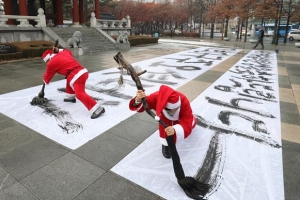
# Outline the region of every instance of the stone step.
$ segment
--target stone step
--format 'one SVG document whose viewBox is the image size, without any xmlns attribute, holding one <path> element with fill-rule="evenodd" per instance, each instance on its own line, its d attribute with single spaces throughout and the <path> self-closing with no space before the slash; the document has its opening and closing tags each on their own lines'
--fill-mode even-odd
<svg viewBox="0 0 300 200">
<path fill-rule="evenodd" d="M 94 28 L 89 28 L 85 27 L 81 28 L 73 28 L 71 27 L 67 28 L 63 28 L 53 27 L 52 29 L 63 41 L 67 42 L 68 39 L 72 37 L 73 33 L 76 31 L 80 31 L 82 34 L 82 42 L 80 43 L 81 47 L 85 49 L 85 51 L 91 51 L 89 52 L 95 51 L 116 50 L 117 48 L 115 44 L 113 43 Z"/>
<path fill-rule="evenodd" d="M 113 44 L 111 41 L 98 39 L 96 40 L 92 40 L 89 38 L 82 38 L 82 43 L 93 45 L 93 44 L 102 43 Z"/>
</svg>

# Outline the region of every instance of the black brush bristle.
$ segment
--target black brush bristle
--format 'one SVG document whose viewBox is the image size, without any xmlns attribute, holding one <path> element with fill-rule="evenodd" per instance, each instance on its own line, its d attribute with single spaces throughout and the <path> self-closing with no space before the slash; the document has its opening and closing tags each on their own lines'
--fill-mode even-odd
<svg viewBox="0 0 300 200">
<path fill-rule="evenodd" d="M 50 101 L 46 98 L 34 97 L 30 103 L 32 105 L 44 105 L 48 103 Z"/>
<path fill-rule="evenodd" d="M 202 183 L 196 180 L 192 177 L 185 177 L 184 179 L 178 180 L 178 183 L 184 191 L 188 197 L 198 200 L 202 200 L 204 196 L 205 196 L 209 189 L 209 185 L 204 183 Z"/>
</svg>

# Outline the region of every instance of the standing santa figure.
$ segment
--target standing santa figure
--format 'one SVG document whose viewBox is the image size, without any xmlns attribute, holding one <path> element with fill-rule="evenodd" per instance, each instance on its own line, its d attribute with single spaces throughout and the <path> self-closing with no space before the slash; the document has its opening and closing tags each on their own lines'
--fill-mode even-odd
<svg viewBox="0 0 300 200">
<path fill-rule="evenodd" d="M 192 130 L 196 125 L 196 119 L 192 111 L 189 101 L 185 95 L 179 92 L 174 90 L 168 86 L 162 85 L 158 91 L 146 96 L 143 90 L 138 90 L 136 93 L 136 97 L 132 98 L 129 103 L 129 109 L 133 111 L 144 112 L 145 110 L 142 103 L 142 98 L 146 98 L 147 104 L 148 102 L 149 109 L 154 109 L 156 112 L 156 120 L 162 120 L 169 127 L 165 128 L 162 124 L 159 123 L 159 132 L 160 140 L 162 144 L 162 153 L 165 158 L 171 158 L 171 156 L 168 145 L 166 139 L 167 136 L 173 136 L 176 145 L 177 138 L 187 138 L 191 134 Z"/>
</svg>

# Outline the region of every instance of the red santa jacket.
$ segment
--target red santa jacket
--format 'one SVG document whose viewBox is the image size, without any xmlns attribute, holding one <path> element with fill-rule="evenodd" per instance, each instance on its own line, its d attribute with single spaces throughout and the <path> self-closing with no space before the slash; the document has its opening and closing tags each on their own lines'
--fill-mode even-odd
<svg viewBox="0 0 300 200">
<path fill-rule="evenodd" d="M 168 126 L 173 126 L 175 130 L 176 134 L 182 134 L 185 138 L 189 136 L 191 134 L 192 130 L 196 125 L 196 119 L 193 114 L 192 111 L 189 101 L 185 95 L 179 92 L 176 92 L 179 94 L 181 101 L 181 105 L 179 109 L 179 112 L 178 119 L 174 119 L 163 110 L 159 116 L 161 120 L 165 122 Z M 159 92 L 156 92 L 146 97 L 149 107 L 149 109 L 153 109 L 156 110 L 157 105 L 161 102 L 157 102 Z M 129 105 L 129 109 L 133 111 L 142 112 L 146 111 L 145 110 L 141 102 L 138 106 L 134 106 L 135 98 L 134 98 L 130 100 Z M 165 133 L 164 128 L 160 123 L 159 126 L 159 131 L 161 136 L 163 135 L 160 133 Z"/>
<path fill-rule="evenodd" d="M 43 76 L 43 79 L 46 84 L 49 84 L 51 80 L 54 76 L 57 73 L 67 77 L 67 80 L 70 82 L 71 88 L 73 84 L 82 74 L 87 73 L 87 70 L 83 67 L 81 65 L 73 56 L 71 51 L 70 51 L 66 49 L 58 53 L 47 63 L 46 70 Z"/>
</svg>

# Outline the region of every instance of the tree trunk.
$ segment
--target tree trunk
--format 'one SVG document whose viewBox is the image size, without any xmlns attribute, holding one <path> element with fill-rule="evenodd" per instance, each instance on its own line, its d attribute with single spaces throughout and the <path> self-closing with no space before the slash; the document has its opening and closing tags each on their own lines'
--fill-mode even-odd
<svg viewBox="0 0 300 200">
<path fill-rule="evenodd" d="M 214 24 L 213 22 L 211 28 L 210 36 L 211 40 L 214 36 Z"/>
<path fill-rule="evenodd" d="M 225 23 L 225 30 L 224 37 L 228 37 L 228 17 L 224 20 L 226 20 Z"/>
<path fill-rule="evenodd" d="M 274 29 L 273 36 L 271 44 L 275 44 L 277 37 L 277 30 L 278 18 L 277 20 L 276 18 L 275 23 Z"/>
<path fill-rule="evenodd" d="M 247 40 L 248 28 L 248 19 L 247 17 L 245 24 L 246 25 L 245 29 L 245 33 L 244 42 L 248 41 Z"/>
</svg>

